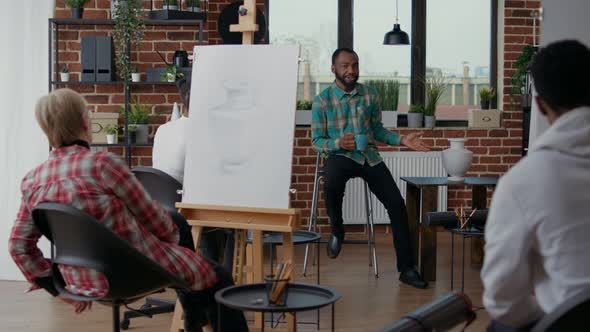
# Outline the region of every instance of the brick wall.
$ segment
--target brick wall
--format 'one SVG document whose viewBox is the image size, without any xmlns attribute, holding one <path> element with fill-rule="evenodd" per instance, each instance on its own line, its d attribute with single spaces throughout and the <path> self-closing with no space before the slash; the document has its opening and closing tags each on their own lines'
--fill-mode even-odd
<svg viewBox="0 0 590 332">
<path fill-rule="evenodd" d="M 489 130 L 458 128 L 438 128 L 425 130 L 426 141 L 439 151 L 448 148 L 447 137 L 467 137 L 466 147 L 474 152 L 473 165 L 467 174 L 472 176 L 502 175 L 520 159 L 522 139 L 522 114 L 519 109 L 519 105 L 510 105 L 511 76 L 514 70 L 514 62 L 525 43 L 532 43 L 532 20 L 530 16 L 531 10 L 540 7 L 540 0 L 522 0 L 518 1 L 505 1 L 504 18 L 504 30 L 501 37 L 504 43 L 504 72 L 498 79 L 504 83 L 502 102 L 504 112 L 503 128 Z M 157 26 L 148 28 L 137 59 L 134 54 L 134 62 L 138 60 L 141 72 L 148 67 L 163 66 L 155 51 L 156 49 L 164 52 L 169 62 L 175 50 L 180 49 L 191 50 L 197 37 L 193 27 L 175 27 Z M 315 154 L 312 149 L 309 128 L 297 128 L 294 150 L 292 184 L 298 191 L 293 198 L 291 206 L 301 209 L 304 220 L 309 216 L 315 164 Z M 141 103 L 152 105 L 150 140 L 158 125 L 168 119 L 173 102 L 180 102 L 175 86 L 142 86 L 133 88 L 133 97 L 138 98 Z M 111 27 L 105 26 L 78 26 L 60 31 L 60 62 L 67 62 L 70 66 L 72 80 L 78 80 L 79 70 L 80 49 L 79 38 L 84 35 L 96 34 L 101 35 L 109 34 Z M 85 86 L 70 86 L 85 95 L 93 109 L 97 111 L 117 111 L 123 103 L 123 88 L 119 86 Z M 217 20 L 220 12 L 231 0 L 210 0 L 207 4 L 209 16 L 204 33 L 205 44 L 220 44 L 221 40 L 217 32 Z M 109 16 L 110 0 L 91 0 L 85 7 L 84 18 L 105 18 Z M 470 191 L 464 188 L 449 190 L 449 207 L 464 205 L 470 205 Z M 151 165 L 151 149 L 146 147 L 133 148 L 133 165 Z M 65 8 L 63 0 L 56 0 L 56 17 L 70 17 L 69 9 Z M 327 221 L 322 195 L 320 202 L 320 222 L 325 225 Z M 399 148 L 381 146 L 382 151 L 395 151 Z M 404 135 L 410 133 L 412 129 L 400 129 L 396 131 Z M 264 0 L 257 0 L 259 6 L 263 7 Z M 122 153 L 122 149 L 113 149 L 113 152 Z M 160 6 L 161 1 L 155 1 L 156 7 Z"/>
</svg>

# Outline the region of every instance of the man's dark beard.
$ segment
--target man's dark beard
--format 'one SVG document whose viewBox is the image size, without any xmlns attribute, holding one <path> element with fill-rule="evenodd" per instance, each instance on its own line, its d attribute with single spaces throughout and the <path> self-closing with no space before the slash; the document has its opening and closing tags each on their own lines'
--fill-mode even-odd
<svg viewBox="0 0 590 332">
<path fill-rule="evenodd" d="M 342 83 L 345 87 L 349 89 L 353 89 L 355 86 L 358 80 L 358 76 L 356 76 L 353 83 L 347 83 L 344 78 L 344 77 L 340 75 L 337 73 L 335 73 L 336 79 Z"/>
</svg>

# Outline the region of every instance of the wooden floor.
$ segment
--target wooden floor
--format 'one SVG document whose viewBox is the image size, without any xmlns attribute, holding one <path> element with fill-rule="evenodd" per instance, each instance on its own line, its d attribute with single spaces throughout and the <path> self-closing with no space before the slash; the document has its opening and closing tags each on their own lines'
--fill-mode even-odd
<svg viewBox="0 0 590 332">
<path fill-rule="evenodd" d="M 336 331 L 375 331 L 391 323 L 403 315 L 450 291 L 450 235 L 446 233 L 438 233 L 439 252 L 437 270 L 439 279 L 426 290 L 418 290 L 399 283 L 395 263 L 390 234 L 378 234 L 378 253 L 380 276 L 377 280 L 368 265 L 367 245 L 345 244 L 339 258 L 334 260 L 328 259 L 325 253 L 325 244 L 321 249 L 321 284 L 335 289 L 343 296 L 336 304 Z M 70 307 L 40 291 L 23 294 L 28 285 L 23 282 L 0 281 L 0 331 L 19 331 L 23 332 L 56 331 L 64 332 L 83 331 L 111 331 L 111 308 L 95 304 L 91 312 L 76 315 Z M 148 318 L 136 318 L 131 321 L 129 331 L 147 332 L 168 331 L 172 314 L 164 314 Z M 480 307 L 482 290 L 478 269 L 467 266 L 465 273 L 465 291 L 472 300 L 475 307 Z M 466 331 L 484 331 L 490 319 L 485 310 L 480 310 L 476 321 Z M 460 287 L 460 272 L 461 250 L 456 241 L 455 250 L 455 284 Z M 311 267 L 307 279 L 302 276 L 301 264 L 298 268 L 297 281 L 314 283 L 316 278 L 315 266 Z M 321 310 L 321 331 L 330 331 L 330 310 Z M 315 312 L 298 314 L 298 321 L 315 321 Z M 298 331 L 316 331 L 315 325 L 299 324 Z M 303 246 L 296 246 L 297 262 L 302 263 Z M 173 292 L 168 292 L 161 297 L 173 298 Z M 462 330 L 458 326 L 455 331 Z"/>
</svg>

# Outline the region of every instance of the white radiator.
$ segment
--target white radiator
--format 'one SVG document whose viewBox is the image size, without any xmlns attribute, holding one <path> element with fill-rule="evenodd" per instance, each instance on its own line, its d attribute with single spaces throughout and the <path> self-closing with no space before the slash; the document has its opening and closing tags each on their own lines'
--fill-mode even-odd
<svg viewBox="0 0 590 332">
<path fill-rule="evenodd" d="M 385 152 L 381 154 L 385 163 L 391 172 L 404 200 L 406 193 L 406 182 L 400 179 L 401 176 L 413 177 L 425 176 L 432 177 L 447 176 L 442 165 L 441 152 Z M 363 180 L 358 177 L 349 181 L 346 188 L 343 207 L 343 218 L 345 224 L 365 224 L 366 220 L 364 188 L 365 184 Z M 389 218 L 383 205 L 379 202 L 375 196 L 371 193 L 371 197 L 374 220 L 375 223 L 385 223 L 389 224 Z M 439 187 L 438 200 L 438 211 L 446 211 L 447 207 L 447 187 Z"/>
</svg>

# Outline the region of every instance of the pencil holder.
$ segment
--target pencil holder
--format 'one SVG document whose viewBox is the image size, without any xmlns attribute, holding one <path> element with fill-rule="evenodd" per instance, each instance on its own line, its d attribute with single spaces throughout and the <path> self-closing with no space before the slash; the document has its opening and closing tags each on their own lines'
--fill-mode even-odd
<svg viewBox="0 0 590 332">
<path fill-rule="evenodd" d="M 267 299 L 270 306 L 285 306 L 287 301 L 288 293 L 288 285 L 289 279 L 278 279 L 273 275 L 269 275 L 265 277 Z"/>
</svg>

